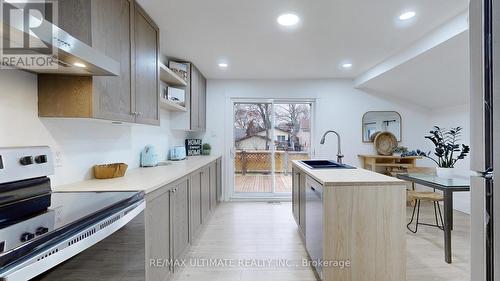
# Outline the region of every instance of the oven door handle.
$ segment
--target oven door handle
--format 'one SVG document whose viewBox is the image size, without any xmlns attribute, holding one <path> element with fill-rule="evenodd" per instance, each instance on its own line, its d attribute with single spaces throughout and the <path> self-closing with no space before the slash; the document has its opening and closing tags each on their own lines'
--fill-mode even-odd
<svg viewBox="0 0 500 281">
<path fill-rule="evenodd" d="M 16 264 L 2 272 L 0 278 L 1 281 L 22 281 L 29 280 L 45 272 L 80 253 L 108 237 L 120 229 L 144 211 L 146 203 L 143 199 L 93 224 L 85 229 L 74 234 L 61 241 L 56 244 L 38 251 L 22 262 Z M 85 235 L 84 239 L 81 235 Z"/>
</svg>

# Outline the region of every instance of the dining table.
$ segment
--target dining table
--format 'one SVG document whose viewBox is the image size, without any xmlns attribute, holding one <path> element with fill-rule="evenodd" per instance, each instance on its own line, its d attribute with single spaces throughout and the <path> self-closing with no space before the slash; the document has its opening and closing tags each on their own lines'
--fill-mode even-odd
<svg viewBox="0 0 500 281">
<path fill-rule="evenodd" d="M 418 184 L 443 192 L 444 222 L 444 241 L 445 261 L 448 263 L 452 263 L 452 241 L 453 219 L 453 196 L 455 192 L 465 192 L 470 191 L 470 178 L 466 176 L 456 176 L 449 178 L 440 177 L 436 175 L 415 173 L 396 174 L 399 179 Z"/>
</svg>

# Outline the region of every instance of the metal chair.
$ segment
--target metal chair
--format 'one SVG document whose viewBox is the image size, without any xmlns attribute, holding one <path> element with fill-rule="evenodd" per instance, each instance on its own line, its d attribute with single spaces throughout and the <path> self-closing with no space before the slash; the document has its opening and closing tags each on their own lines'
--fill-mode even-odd
<svg viewBox="0 0 500 281">
<path fill-rule="evenodd" d="M 407 229 L 414 233 L 418 233 L 418 225 L 424 225 L 434 227 L 444 230 L 444 222 L 439 202 L 443 202 L 444 198 L 442 194 L 434 191 L 433 192 L 417 191 L 415 189 L 415 183 L 412 183 L 412 189 L 407 191 L 408 200 L 414 202 L 413 213 L 410 221 L 407 225 Z M 420 214 L 421 201 L 427 202 L 431 202 L 434 208 L 435 222 L 437 223 L 433 224 L 423 223 L 419 222 Z M 413 168 L 408 168 L 408 173 L 436 174 L 436 170 L 434 168 L 417 167 Z M 410 227 L 413 222 L 415 218 L 415 212 L 416 214 L 416 219 L 415 228 L 413 229 Z M 439 214 L 439 220 L 437 219 Z"/>
</svg>

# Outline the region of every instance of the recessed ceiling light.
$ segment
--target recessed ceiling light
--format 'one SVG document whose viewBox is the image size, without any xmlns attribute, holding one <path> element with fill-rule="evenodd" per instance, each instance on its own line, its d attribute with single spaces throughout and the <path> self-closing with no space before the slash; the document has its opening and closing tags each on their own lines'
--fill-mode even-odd
<svg viewBox="0 0 500 281">
<path fill-rule="evenodd" d="M 283 14 L 278 17 L 277 21 L 280 25 L 285 26 L 293 26 L 298 24 L 300 20 L 300 18 L 295 14 Z"/>
<path fill-rule="evenodd" d="M 228 68 L 229 64 L 228 66 L 228 63 L 219 63 L 218 66 L 223 69 Z"/>
<path fill-rule="evenodd" d="M 82 68 L 85 68 L 87 66 L 84 64 L 79 62 L 75 62 L 77 63 L 74 63 L 74 66 Z"/>
<path fill-rule="evenodd" d="M 341 64 L 341 67 L 345 69 L 348 69 L 352 67 L 354 65 L 351 63 L 345 63 Z"/>
<path fill-rule="evenodd" d="M 416 12 L 413 11 L 410 11 L 402 13 L 399 17 L 400 20 L 408 20 L 416 16 Z"/>
</svg>

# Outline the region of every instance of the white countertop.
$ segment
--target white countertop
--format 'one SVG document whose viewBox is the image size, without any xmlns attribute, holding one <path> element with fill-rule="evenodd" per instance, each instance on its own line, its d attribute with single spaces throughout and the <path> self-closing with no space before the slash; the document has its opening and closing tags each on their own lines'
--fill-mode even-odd
<svg viewBox="0 0 500 281">
<path fill-rule="evenodd" d="M 76 192 L 124 191 L 144 191 L 146 194 L 171 183 L 205 166 L 222 156 L 220 155 L 212 155 L 208 156 L 199 156 L 189 157 L 185 160 L 179 161 L 172 161 L 171 165 L 148 168 L 136 168 L 127 171 L 125 177 L 104 180 L 94 179 L 84 181 L 72 184 L 64 185 L 53 187 L 53 191 Z"/>
<path fill-rule="evenodd" d="M 312 169 L 304 165 L 298 160 L 294 160 L 292 165 L 306 173 L 324 186 L 348 186 L 371 185 L 401 185 L 405 183 L 404 181 L 378 173 L 360 168 L 352 169 Z"/>
</svg>

